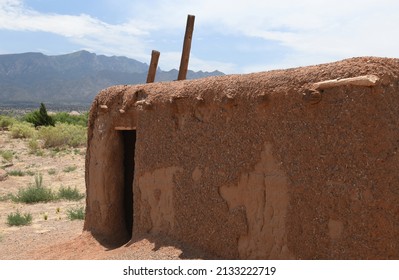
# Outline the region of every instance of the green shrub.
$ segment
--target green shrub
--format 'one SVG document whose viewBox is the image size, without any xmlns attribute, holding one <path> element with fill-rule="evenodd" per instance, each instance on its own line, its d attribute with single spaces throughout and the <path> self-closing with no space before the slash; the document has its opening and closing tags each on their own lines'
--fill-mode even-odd
<svg viewBox="0 0 399 280">
<path fill-rule="evenodd" d="M 53 175 L 56 174 L 56 170 L 53 168 L 51 169 L 49 169 L 48 172 L 49 175 Z"/>
<path fill-rule="evenodd" d="M 10 130 L 12 139 L 13 138 L 30 138 L 34 136 L 36 132 L 32 125 L 30 123 L 24 122 L 17 122 L 13 124 Z"/>
<path fill-rule="evenodd" d="M 76 187 L 72 189 L 71 187 L 66 187 L 66 188 L 62 186 L 59 190 L 58 193 L 58 197 L 59 199 L 63 199 L 77 201 L 82 199 L 83 197 L 84 199 L 84 194 L 80 193 Z"/>
<path fill-rule="evenodd" d="M 68 166 L 64 168 L 63 171 L 63 172 L 68 173 L 76 170 L 77 168 L 77 166 Z"/>
<path fill-rule="evenodd" d="M 84 127 L 75 125 L 63 124 L 58 124 L 54 127 L 41 127 L 38 133 L 38 137 L 44 141 L 44 146 L 47 148 L 68 146 L 71 147 L 76 147 L 81 146 L 86 144 L 87 134 L 87 129 Z"/>
<path fill-rule="evenodd" d="M 9 130 L 10 128 L 16 121 L 15 119 L 7 116 L 0 115 L 0 130 Z"/>
<path fill-rule="evenodd" d="M 42 126 L 54 126 L 55 122 L 53 118 L 47 114 L 47 111 L 45 106 L 42 102 L 40 105 L 40 109 L 27 114 L 24 116 L 24 120 L 28 122 L 33 124 L 35 127 Z"/>
<path fill-rule="evenodd" d="M 13 157 L 13 152 L 8 150 L 6 151 L 4 151 L 0 150 L 0 154 L 5 161 L 10 162 L 12 161 Z"/>
<path fill-rule="evenodd" d="M 31 224 L 32 220 L 32 215 L 29 213 L 22 214 L 18 211 L 14 213 L 10 213 L 7 217 L 7 224 L 10 226 L 19 226 Z"/>
<path fill-rule="evenodd" d="M 39 154 L 44 152 L 41 149 L 37 139 L 35 137 L 31 139 L 30 139 L 28 143 L 29 153 L 32 154 L 41 155 Z"/>
<path fill-rule="evenodd" d="M 51 189 L 48 188 L 43 186 L 42 178 L 42 174 L 39 174 L 35 176 L 35 183 L 30 185 L 29 187 L 25 188 L 19 190 L 17 195 L 13 197 L 13 201 L 18 202 L 28 203 L 29 204 L 41 202 L 48 202 L 56 199 L 56 197 L 53 193 Z"/>
<path fill-rule="evenodd" d="M 76 208 L 68 209 L 67 211 L 67 215 L 70 220 L 84 220 L 85 214 L 84 207 Z"/>
<path fill-rule="evenodd" d="M 25 176 L 25 173 L 23 171 L 19 170 L 13 170 L 6 173 L 10 176 L 21 176 L 19 177 Z"/>
<path fill-rule="evenodd" d="M 69 114 L 70 113 L 63 112 L 59 112 L 54 115 L 53 118 L 54 119 L 56 123 L 63 123 L 67 124 L 83 126 L 83 127 L 87 127 L 88 119 L 88 112 L 85 113 L 78 116 L 74 116 Z"/>
</svg>

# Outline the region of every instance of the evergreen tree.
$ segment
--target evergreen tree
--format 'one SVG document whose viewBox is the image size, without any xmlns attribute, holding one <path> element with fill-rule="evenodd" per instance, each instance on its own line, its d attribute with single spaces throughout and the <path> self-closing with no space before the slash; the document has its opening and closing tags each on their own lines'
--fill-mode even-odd
<svg viewBox="0 0 399 280">
<path fill-rule="evenodd" d="M 32 112 L 33 113 L 28 114 L 25 116 L 25 120 L 33 124 L 34 124 L 35 127 L 42 126 L 53 126 L 56 124 L 55 123 L 54 119 L 50 116 L 48 114 L 45 106 L 42 102 L 40 105 L 40 109 Z"/>
</svg>

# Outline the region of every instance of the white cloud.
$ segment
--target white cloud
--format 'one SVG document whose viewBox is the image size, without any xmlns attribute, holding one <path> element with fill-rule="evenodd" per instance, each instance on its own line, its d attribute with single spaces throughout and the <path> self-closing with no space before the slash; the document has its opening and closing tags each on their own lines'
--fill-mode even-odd
<svg viewBox="0 0 399 280">
<path fill-rule="evenodd" d="M 125 15 L 130 11 L 130 19 L 118 24 L 110 24 L 89 15 L 68 15 L 43 13 L 27 8 L 22 0 L 0 0 L 0 29 L 49 32 L 66 37 L 88 49 L 102 53 L 132 56 L 143 61 L 148 61 L 151 48 L 156 48 L 163 41 L 154 34 L 171 34 L 171 41 L 183 35 L 187 13 L 196 15 L 195 30 L 201 30 L 201 36 L 206 42 L 209 33 L 242 38 L 240 42 L 234 43 L 237 47 L 226 44 L 226 58 L 207 61 L 206 54 L 191 53 L 190 69 L 199 70 L 217 69 L 228 72 L 246 72 L 256 70 L 303 65 L 329 61 L 347 57 L 369 55 L 399 57 L 399 18 L 397 14 L 399 2 L 395 0 L 329 0 L 325 1 L 313 0 L 288 0 L 270 1 L 248 0 L 244 1 L 236 0 L 168 0 L 140 1 L 120 0 L 115 4 L 122 5 L 126 11 Z M 257 38 L 265 41 L 272 41 L 284 47 L 286 54 L 275 64 L 263 63 L 261 58 L 256 66 L 245 63 L 245 56 L 239 58 L 230 50 L 237 49 L 241 42 L 251 38 Z M 180 48 L 161 52 L 162 69 L 177 68 L 180 61 Z M 220 62 L 230 56 L 235 63 Z M 256 51 L 260 53 L 258 46 Z"/>
<path fill-rule="evenodd" d="M 181 28 L 187 14 L 191 13 L 196 15 L 196 28 L 208 29 L 223 34 L 233 34 L 243 39 L 253 37 L 274 41 L 291 50 L 282 61 L 275 66 L 293 66 L 323 62 L 354 56 L 372 55 L 377 56 L 399 56 L 399 29 L 395 28 L 399 25 L 397 13 L 399 9 L 399 2 L 392 0 L 331 0 L 327 1 L 311 0 L 296 1 L 292 0 L 267 1 L 251 0 L 242 1 L 226 0 L 209 0 L 195 1 L 172 0 L 166 1 L 158 0 L 150 6 L 141 5 L 138 14 L 152 22 L 156 22 L 159 28 Z M 247 65 L 239 70 L 246 71 L 251 68 L 260 68 L 261 64 L 253 66 Z M 265 65 L 266 69 L 271 65 Z"/>
<path fill-rule="evenodd" d="M 0 0 L 0 29 L 16 31 L 36 31 L 47 32 L 63 36 L 81 45 L 86 48 L 109 54 L 121 54 L 125 55 L 132 54 L 132 47 L 139 58 L 143 56 L 146 48 L 145 40 L 149 34 L 147 30 L 143 28 L 139 28 L 140 25 L 132 21 L 123 23 L 119 25 L 112 25 L 86 14 L 76 15 L 65 15 L 40 13 L 24 6 L 23 1 L 19 0 Z"/>
<path fill-rule="evenodd" d="M 234 72 L 237 66 L 232 63 L 226 63 L 218 61 L 204 60 L 192 54 L 191 53 L 189 61 L 189 70 L 199 71 L 199 70 L 211 72 L 217 70 L 226 73 L 230 73 Z M 177 52 L 162 52 L 160 56 L 159 67 L 163 70 L 175 69 L 179 69 L 180 62 L 181 58 L 181 53 Z"/>
</svg>

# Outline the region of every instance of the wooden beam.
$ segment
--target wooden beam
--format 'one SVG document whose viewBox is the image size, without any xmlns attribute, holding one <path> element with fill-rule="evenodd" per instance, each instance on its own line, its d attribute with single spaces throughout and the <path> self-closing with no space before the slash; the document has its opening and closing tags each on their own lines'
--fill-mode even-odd
<svg viewBox="0 0 399 280">
<path fill-rule="evenodd" d="M 375 86 L 378 81 L 379 81 L 379 77 L 375 75 L 366 75 L 364 76 L 359 76 L 351 78 L 338 79 L 322 81 L 323 82 L 318 82 L 313 84 L 313 89 L 317 90 L 321 90 L 334 87 L 349 85 L 366 87 Z"/>
<path fill-rule="evenodd" d="M 187 75 L 191 46 L 193 30 L 194 30 L 194 26 L 195 16 L 193 15 L 188 15 L 184 40 L 182 53 L 179 71 L 178 76 L 178 80 L 185 80 Z"/>
<path fill-rule="evenodd" d="M 159 58 L 160 56 L 160 52 L 155 50 L 152 50 L 151 59 L 148 72 L 147 79 L 146 83 L 153 83 L 155 80 L 156 72 L 158 65 Z"/>
<path fill-rule="evenodd" d="M 121 131 L 130 130 L 136 130 L 136 127 L 126 127 L 118 126 L 113 129 L 118 130 L 123 130 Z"/>
</svg>

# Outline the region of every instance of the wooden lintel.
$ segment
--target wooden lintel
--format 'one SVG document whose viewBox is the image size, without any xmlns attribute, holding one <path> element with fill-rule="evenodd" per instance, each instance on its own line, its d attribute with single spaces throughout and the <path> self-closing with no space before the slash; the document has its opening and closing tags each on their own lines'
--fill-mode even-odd
<svg viewBox="0 0 399 280">
<path fill-rule="evenodd" d="M 317 90 L 321 90 L 329 88 L 348 85 L 359 86 L 368 87 L 375 86 L 378 81 L 379 81 L 379 77 L 375 75 L 366 75 L 364 76 L 356 76 L 358 77 L 339 79 L 329 80 L 318 82 L 313 84 L 313 88 Z"/>
<path fill-rule="evenodd" d="M 136 130 L 136 127 L 128 127 L 122 126 L 118 126 L 114 128 L 116 129 L 114 130 Z"/>
</svg>

